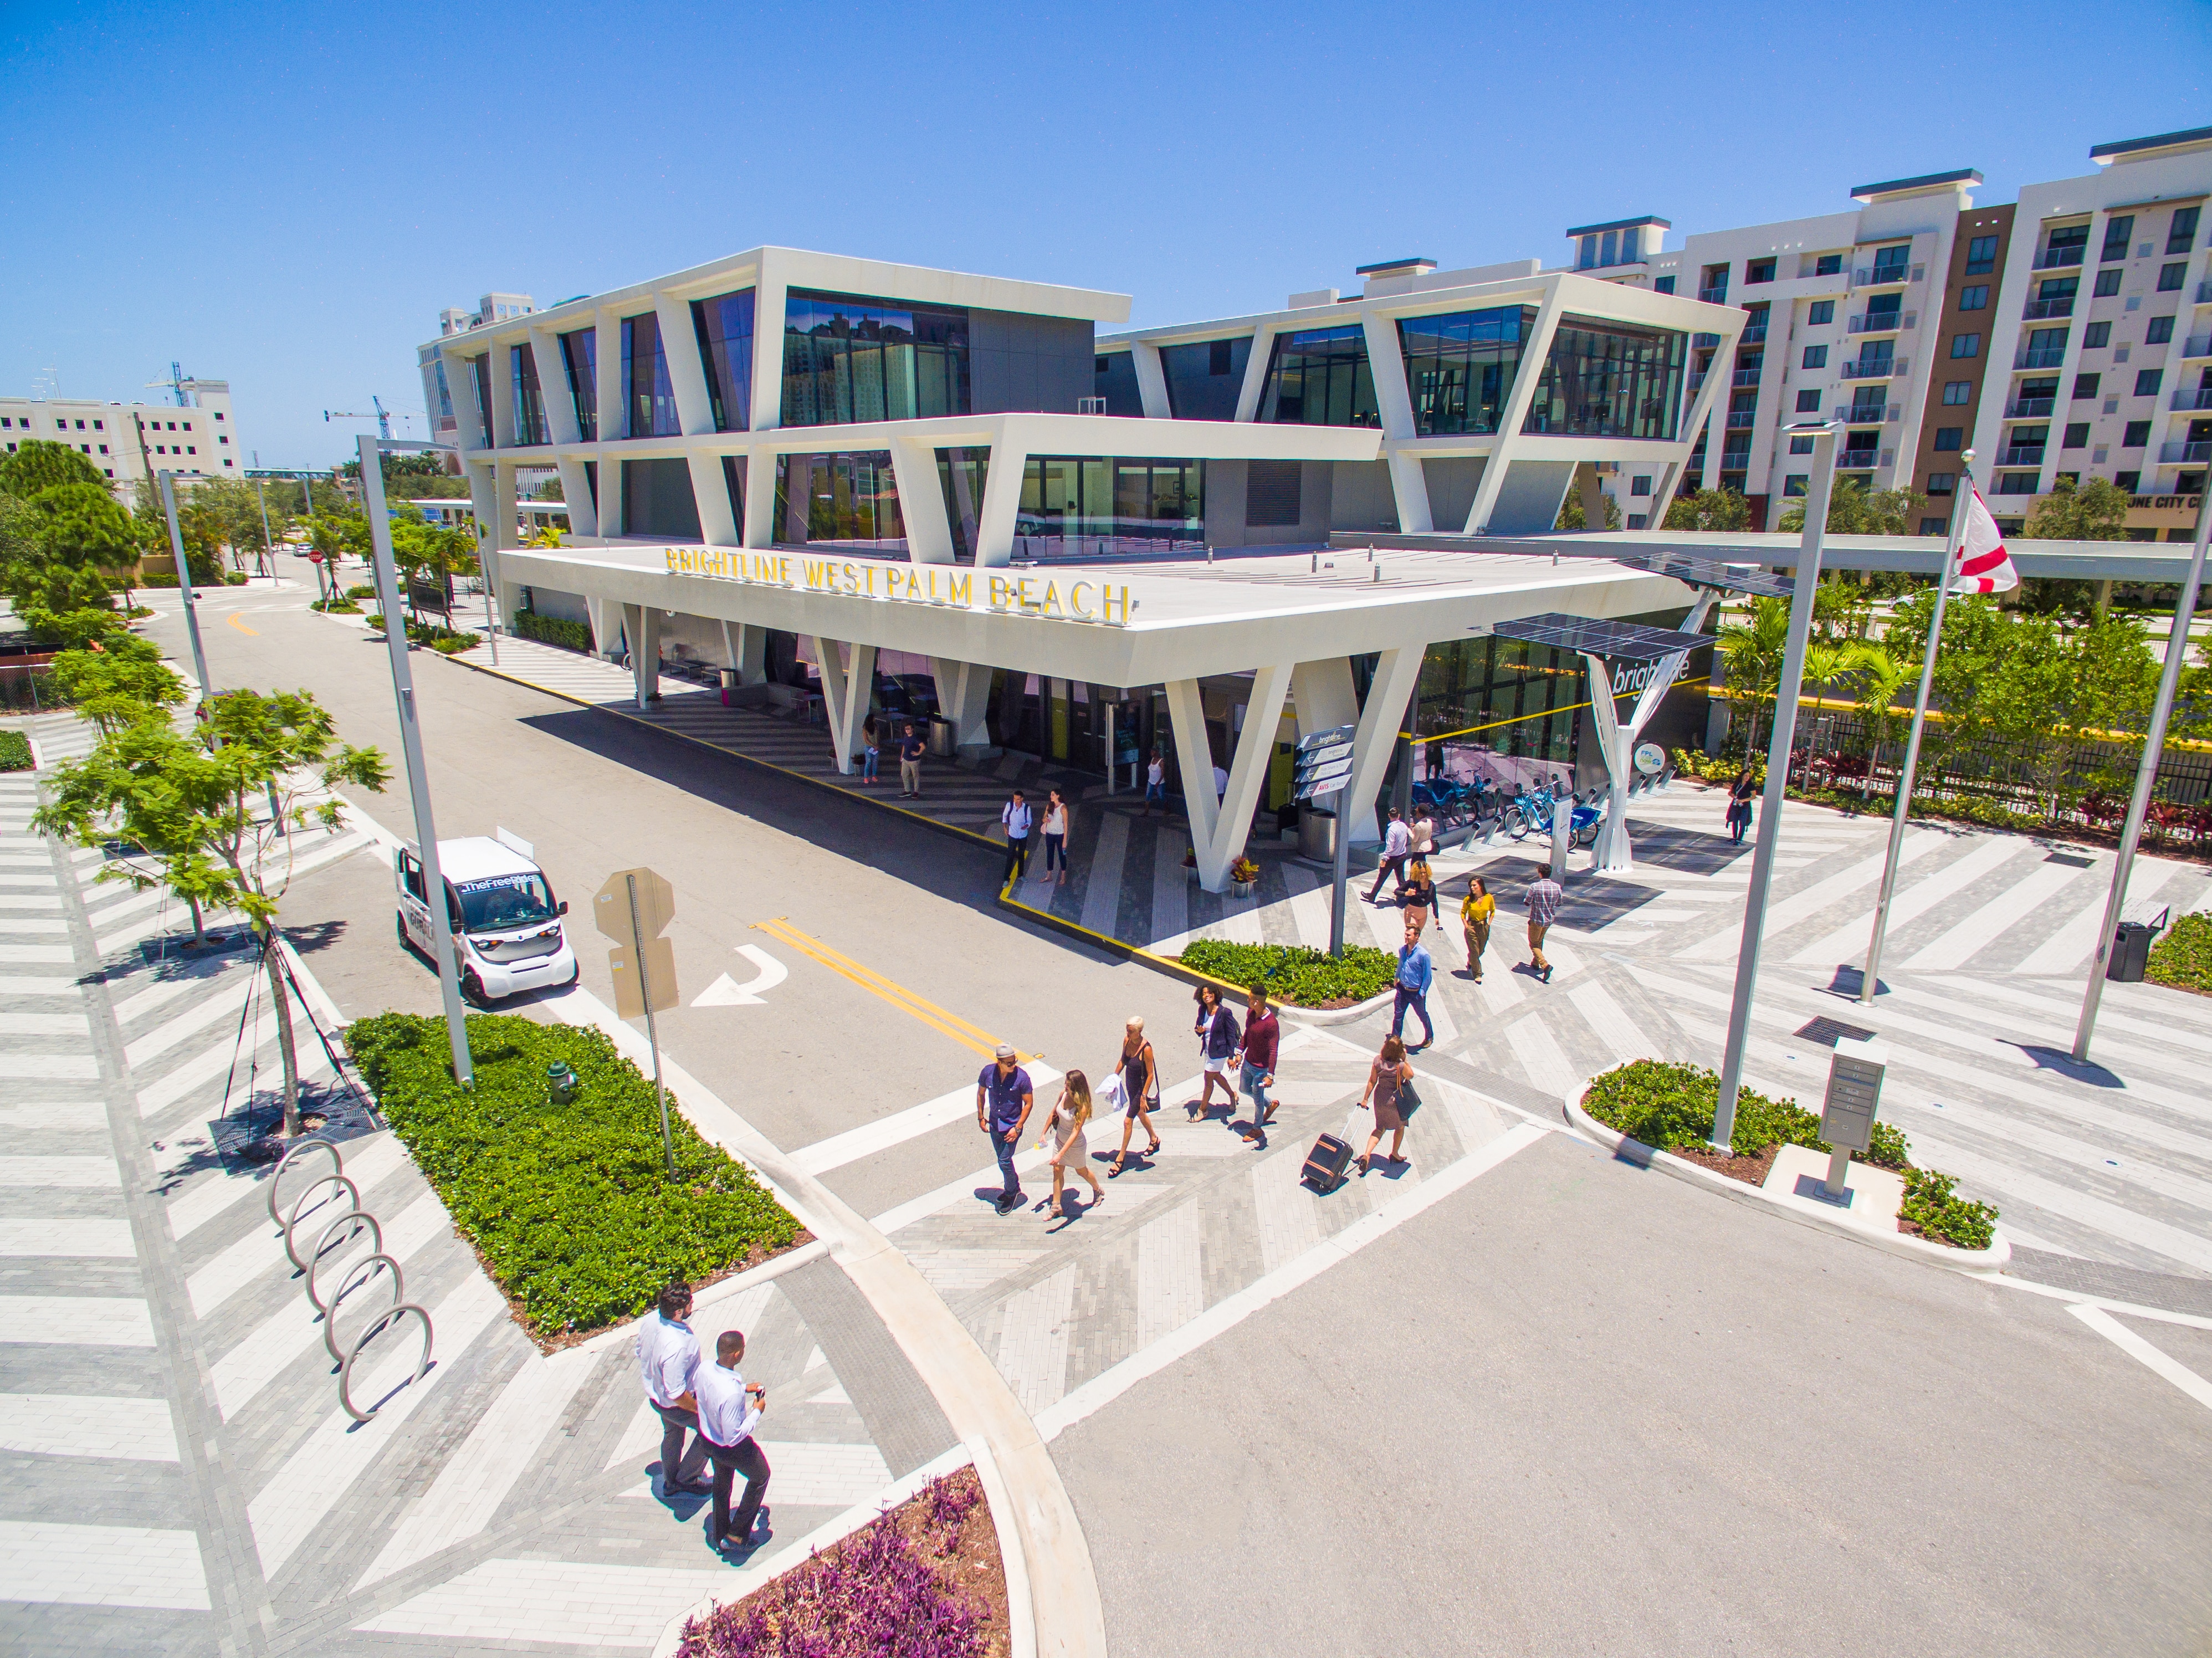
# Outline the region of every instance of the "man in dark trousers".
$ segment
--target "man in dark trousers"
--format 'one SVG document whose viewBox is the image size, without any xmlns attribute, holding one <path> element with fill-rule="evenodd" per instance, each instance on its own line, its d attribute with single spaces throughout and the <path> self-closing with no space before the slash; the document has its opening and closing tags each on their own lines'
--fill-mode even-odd
<svg viewBox="0 0 2212 1658">
<path fill-rule="evenodd" d="M 705 1438 L 695 1435 L 700 1425 L 692 1388 L 700 1363 L 700 1345 L 687 1322 L 694 1303 L 690 1287 L 681 1279 L 672 1281 L 659 1294 L 657 1308 L 639 1321 L 635 1347 L 647 1396 L 664 1424 L 660 1463 L 664 1495 L 704 1495 L 709 1488 L 701 1477 L 710 1453 Z M 684 1445 L 687 1431 L 695 1434 L 688 1455 Z"/>
<path fill-rule="evenodd" d="M 1243 1138 L 1264 1145 L 1266 1124 L 1276 1108 L 1267 1095 L 1274 1082 L 1274 1072 L 1279 1045 L 1279 1018 L 1268 1004 L 1264 986 L 1255 982 L 1249 990 L 1247 1018 L 1241 1055 L 1242 1083 L 1252 1108 L 1252 1123 Z"/>
<path fill-rule="evenodd" d="M 737 1369 L 746 1349 L 743 1333 L 730 1329 L 717 1337 L 715 1360 L 700 1366 L 695 1382 L 701 1430 L 714 1463 L 708 1539 L 713 1548 L 749 1547 L 770 1478 L 770 1466 L 752 1435 L 765 1410 L 765 1388 L 745 1383 Z M 747 1484 L 733 1521 L 730 1509 L 735 1476 L 742 1472 Z"/>
<path fill-rule="evenodd" d="M 1014 1162 L 1023 1127 L 1033 1107 L 1032 1083 L 1011 1045 L 999 1044 L 994 1062 L 983 1068 L 978 1078 L 976 1096 L 977 1126 L 989 1135 L 1003 1181 L 1003 1191 L 995 1206 L 999 1213 L 1006 1215 L 1024 1201 Z"/>
<path fill-rule="evenodd" d="M 917 732 L 915 726 L 910 721 L 905 724 L 899 745 L 899 752 L 902 798 L 919 798 L 921 793 L 921 761 L 927 747 L 926 742 Z"/>
<path fill-rule="evenodd" d="M 1033 819 L 1033 814 L 1022 790 L 1016 788 L 1002 810 L 1001 821 L 1006 838 L 1006 867 L 1002 874 L 1002 884 L 1017 878 L 1024 872 Z"/>
<path fill-rule="evenodd" d="M 1395 878 L 1395 896 L 1401 898 L 1407 888 L 1407 860 L 1413 849 L 1411 832 L 1397 808 L 1392 807 L 1389 811 L 1382 854 L 1374 883 L 1365 897 L 1370 905 L 1376 902 L 1384 879 Z"/>
</svg>

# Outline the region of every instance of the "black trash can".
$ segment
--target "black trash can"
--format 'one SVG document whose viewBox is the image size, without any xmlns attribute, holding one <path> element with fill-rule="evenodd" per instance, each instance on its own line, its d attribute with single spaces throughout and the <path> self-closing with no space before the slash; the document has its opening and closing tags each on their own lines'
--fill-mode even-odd
<svg viewBox="0 0 2212 1658">
<path fill-rule="evenodd" d="M 2146 975 L 2148 955 L 2158 929 L 2148 923 L 2124 920 L 2118 925 L 2107 969 L 2107 980 L 2123 982 L 2142 982 Z"/>
</svg>

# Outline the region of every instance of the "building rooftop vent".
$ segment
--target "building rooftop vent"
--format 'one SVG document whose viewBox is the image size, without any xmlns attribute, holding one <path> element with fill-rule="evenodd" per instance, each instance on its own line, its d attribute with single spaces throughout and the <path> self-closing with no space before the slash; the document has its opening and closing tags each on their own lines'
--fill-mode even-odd
<svg viewBox="0 0 2212 1658">
<path fill-rule="evenodd" d="M 1887 195 L 1909 193 L 1955 185 L 1978 185 L 1983 182 L 1983 175 L 1977 170 L 1969 168 L 1856 186 L 1850 193 L 1852 199 L 1863 202 Z"/>
</svg>

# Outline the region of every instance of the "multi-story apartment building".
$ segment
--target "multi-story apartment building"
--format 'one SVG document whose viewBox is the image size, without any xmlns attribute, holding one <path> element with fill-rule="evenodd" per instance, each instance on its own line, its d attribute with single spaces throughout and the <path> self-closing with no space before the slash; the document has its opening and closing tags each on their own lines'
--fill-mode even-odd
<svg viewBox="0 0 2212 1658">
<path fill-rule="evenodd" d="M 2096 146 L 2098 173 L 2022 189 L 2019 203 L 1977 206 L 1971 194 L 1982 175 L 1965 169 L 1858 186 L 1852 212 L 1686 235 L 1680 250 L 1660 250 L 1669 222 L 1652 216 L 1572 228 L 1571 269 L 1603 279 L 1738 307 L 1749 317 L 1731 349 L 1712 332 L 1692 339 L 1692 384 L 1725 374 L 1725 392 L 1698 439 L 1680 488 L 1731 488 L 1746 496 L 1760 528 L 1805 488 L 1811 442 L 1784 428 L 1824 414 L 1844 423 L 1839 471 L 1874 489 L 1910 487 L 1929 498 L 1921 531 L 1942 532 L 1968 447 L 2000 522 L 2014 528 L 2061 478 L 2107 477 L 2136 496 L 2127 528 L 2137 538 L 2188 535 L 2212 447 L 2212 290 L 2202 207 L 2212 184 L 2212 127 Z"/>
<path fill-rule="evenodd" d="M 0 440 L 10 452 L 27 440 L 64 442 L 99 466 L 126 504 L 133 499 L 137 481 L 166 469 L 186 483 L 203 477 L 243 477 L 246 465 L 226 380 L 185 378 L 177 382 L 181 406 L 63 399 L 0 398 Z"/>
<path fill-rule="evenodd" d="M 434 345 L 426 344 L 418 349 L 418 367 L 422 372 L 433 442 L 459 446 L 459 427 L 441 353 Z M 448 307 L 438 313 L 441 339 L 535 313 L 534 297 L 527 294 L 496 293 L 483 295 L 475 311 Z"/>
</svg>

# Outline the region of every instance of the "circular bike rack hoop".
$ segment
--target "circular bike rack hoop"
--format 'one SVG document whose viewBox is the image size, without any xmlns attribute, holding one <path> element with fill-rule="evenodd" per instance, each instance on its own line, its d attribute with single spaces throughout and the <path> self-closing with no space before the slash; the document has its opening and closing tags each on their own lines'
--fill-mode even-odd
<svg viewBox="0 0 2212 1658">
<path fill-rule="evenodd" d="M 337 1145 L 327 1139 L 320 1136 L 307 1136 L 295 1141 L 285 1152 L 270 1175 L 264 1199 L 272 1224 L 283 1225 L 285 1221 L 277 1211 L 276 1194 L 282 1177 L 297 1157 L 313 1148 L 328 1152 L 331 1159 L 333 1174 L 343 1173 L 343 1158 Z"/>
<path fill-rule="evenodd" d="M 366 1343 L 375 1334 L 404 1315 L 412 1314 L 421 1320 L 422 1327 L 422 1353 L 409 1385 L 419 1382 L 430 1365 L 434 1333 L 430 1316 L 422 1305 L 403 1302 L 392 1308 L 363 1331 L 347 1352 L 340 1371 L 340 1399 L 343 1408 L 357 1422 L 368 1422 L 375 1413 L 374 1410 L 365 1412 L 358 1408 L 350 1398 L 350 1377 L 352 1367 Z"/>
<path fill-rule="evenodd" d="M 302 1212 L 308 1198 L 325 1185 L 336 1185 L 344 1187 L 351 1200 L 349 1213 L 362 1212 L 362 1206 L 358 1187 L 350 1176 L 334 1172 L 319 1177 L 302 1193 L 300 1200 L 294 1205 L 289 1217 L 283 1222 L 284 1249 L 295 1268 L 305 1272 L 309 1262 L 301 1259 L 295 1247 L 295 1231 L 301 1220 L 309 1218 Z"/>
<path fill-rule="evenodd" d="M 334 1218 L 325 1227 L 309 1252 L 306 1272 L 305 1291 L 308 1298 L 318 1312 L 327 1316 L 329 1309 L 317 1293 L 317 1272 L 324 1259 L 322 1252 L 332 1232 L 342 1225 L 352 1224 L 356 1230 L 364 1223 L 374 1236 L 374 1246 L 370 1258 L 383 1254 L 384 1248 L 380 1224 L 374 1214 L 358 1208 Z"/>
<path fill-rule="evenodd" d="M 336 1337 L 337 1321 L 343 1300 L 354 1288 L 374 1280 L 375 1272 L 357 1278 L 365 1269 L 375 1267 L 379 1262 L 390 1268 L 392 1303 L 362 1327 L 361 1339 L 364 1339 L 405 1302 L 403 1272 L 398 1261 L 388 1254 L 378 1253 L 361 1259 L 348 1268 L 322 1317 L 322 1339 L 334 1363 L 343 1363 L 348 1355 L 338 1347 Z"/>
</svg>

